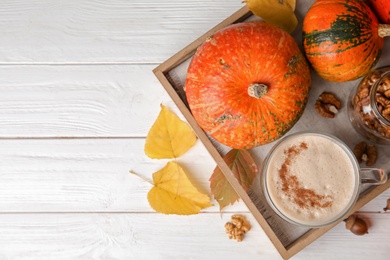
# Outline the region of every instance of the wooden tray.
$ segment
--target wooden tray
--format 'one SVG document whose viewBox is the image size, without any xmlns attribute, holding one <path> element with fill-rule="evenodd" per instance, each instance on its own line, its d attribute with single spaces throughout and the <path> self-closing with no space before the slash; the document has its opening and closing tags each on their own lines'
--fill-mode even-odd
<svg viewBox="0 0 390 260">
<path fill-rule="evenodd" d="M 314 229 L 303 228 L 292 225 L 281 219 L 271 210 L 261 192 L 258 179 L 248 192 L 244 191 L 225 162 L 222 157 L 230 148 L 226 147 L 211 139 L 199 126 L 193 117 L 188 107 L 183 88 L 189 62 L 196 50 L 207 38 L 217 31 L 231 24 L 251 20 L 259 20 L 244 6 L 239 10 L 203 35 L 153 70 L 154 73 L 173 100 L 226 177 L 270 239 L 282 257 L 286 259 L 297 253 L 339 223 L 322 228 Z M 345 83 L 333 83 L 325 81 L 312 72 L 313 85 L 305 112 L 298 122 L 287 134 L 307 129 L 325 131 L 338 137 L 342 140 L 351 148 L 357 143 L 363 140 L 353 129 L 348 120 L 346 105 L 348 96 L 353 87 L 357 84 L 359 80 Z M 334 119 L 321 118 L 314 109 L 314 103 L 317 98 L 324 90 L 334 92 L 342 101 L 343 107 Z M 363 187 L 359 200 L 350 213 L 351 214 L 373 199 L 381 193 L 390 187 L 390 180 L 386 184 L 374 187 Z M 385 155 L 390 153 L 390 146 L 377 146 L 379 156 L 376 164 L 386 170 L 390 169 L 390 162 Z M 260 168 L 262 161 L 274 143 L 249 150 Z M 298 43 L 301 43 L 300 29 L 301 25 L 299 25 L 294 36 Z M 300 6 L 296 12 L 301 14 L 307 12 L 308 6 Z"/>
</svg>

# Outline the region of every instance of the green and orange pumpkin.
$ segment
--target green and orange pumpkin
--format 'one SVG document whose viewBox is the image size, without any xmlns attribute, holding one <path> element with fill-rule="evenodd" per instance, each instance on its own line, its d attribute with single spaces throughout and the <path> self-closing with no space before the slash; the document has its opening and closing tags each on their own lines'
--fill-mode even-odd
<svg viewBox="0 0 390 260">
<path fill-rule="evenodd" d="M 368 73 L 375 65 L 379 59 L 384 42 L 383 37 L 388 35 L 388 29 L 387 25 L 380 25 L 375 14 L 365 2 L 360 0 L 317 0 L 309 9 L 303 21 L 303 44 L 306 56 L 315 71 L 323 78 L 330 81 L 343 82 L 356 79 Z"/>
<path fill-rule="evenodd" d="M 248 149 L 274 141 L 286 133 L 297 121 L 304 111 L 311 85 L 311 77 L 308 64 L 294 39 L 289 34 L 275 26 L 261 22 L 246 22 L 229 26 L 217 32 L 198 48 L 190 63 L 185 84 L 186 97 L 191 111 L 198 124 L 215 140 L 227 146 L 238 149 Z"/>
</svg>

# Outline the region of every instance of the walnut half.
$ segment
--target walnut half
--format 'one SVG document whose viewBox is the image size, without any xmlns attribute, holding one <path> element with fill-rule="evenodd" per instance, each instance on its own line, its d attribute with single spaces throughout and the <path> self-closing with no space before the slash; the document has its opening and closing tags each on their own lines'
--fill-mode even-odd
<svg viewBox="0 0 390 260">
<path fill-rule="evenodd" d="M 323 92 L 318 98 L 316 101 L 315 106 L 316 111 L 322 116 L 329 118 L 334 118 L 335 116 L 341 108 L 341 102 L 337 99 L 333 93 L 327 92 Z"/>
<path fill-rule="evenodd" d="M 249 223 L 245 218 L 244 216 L 238 215 L 234 215 L 231 217 L 232 221 L 233 222 L 227 222 L 225 225 L 225 231 L 228 235 L 229 239 L 233 239 L 237 241 L 237 242 L 241 242 L 243 240 L 244 236 L 251 228 L 250 224 Z"/>
<path fill-rule="evenodd" d="M 358 143 L 354 148 L 353 152 L 359 163 L 360 163 L 363 161 L 365 161 L 366 165 L 369 166 L 373 165 L 376 162 L 377 158 L 377 151 L 375 146 L 373 145 L 367 145 L 367 143 L 363 141 L 363 142 Z"/>
</svg>

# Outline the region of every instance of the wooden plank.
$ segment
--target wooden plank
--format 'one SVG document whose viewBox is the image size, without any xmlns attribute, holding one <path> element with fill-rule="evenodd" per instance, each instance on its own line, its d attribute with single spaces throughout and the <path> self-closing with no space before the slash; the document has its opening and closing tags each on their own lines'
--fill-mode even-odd
<svg viewBox="0 0 390 260">
<path fill-rule="evenodd" d="M 24 63 L 28 64 L 41 63 L 75 63 L 84 62 L 93 63 L 97 62 L 150 63 L 161 63 L 169 57 L 238 9 L 244 5 L 241 1 L 231 0 L 227 1 L 157 0 L 115 0 L 111 1 L 91 0 L 71 0 L 67 1 L 57 0 L 41 0 L 30 2 L 19 0 L 6 0 L 1 2 L 0 30 L 2 34 L 0 41 L 0 63 L 5 64 Z"/>
<path fill-rule="evenodd" d="M 0 212 L 129 212 L 154 212 L 150 207 L 146 196 L 152 186 L 142 179 L 130 174 L 129 169 L 148 179 L 152 180 L 152 173 L 157 171 L 164 167 L 169 160 L 153 160 L 145 156 L 143 151 L 144 139 L 35 139 L 31 140 L 23 139 L 0 140 L 0 169 Z M 216 165 L 199 140 L 196 145 L 185 154 L 176 160 L 185 169 L 195 186 L 203 193 L 209 193 L 209 179 Z M 246 207 L 239 203 L 226 209 L 226 211 L 247 211 Z M 215 206 L 204 210 L 210 212 L 219 212 L 218 204 L 214 201 Z"/>
<path fill-rule="evenodd" d="M 68 211 L 73 212 L 99 211 L 110 212 L 153 212 L 147 201 L 147 193 L 151 188 L 150 184 L 133 175 L 129 174 L 129 169 L 150 180 L 152 173 L 162 168 L 168 160 L 152 160 L 145 156 L 143 151 L 144 139 L 35 139 L 31 140 L 21 139 L 13 140 L 0 140 L 0 169 L 0 212 L 64 212 Z M 208 154 L 202 143 L 198 141 L 197 145 L 177 160 L 187 171 L 190 178 L 203 193 L 209 193 L 209 179 L 216 164 Z M 365 206 L 361 211 L 368 212 L 382 212 L 390 195 L 390 189 Z M 228 207 L 223 211 L 249 211 L 241 202 Z M 218 204 L 214 201 L 215 206 L 204 211 L 211 212 L 219 212 Z"/>
<path fill-rule="evenodd" d="M 192 217 L 156 214 L 5 214 L 0 214 L 0 258 L 5 259 L 210 259 L 216 255 L 222 259 L 238 259 L 245 252 L 246 259 L 255 259 L 261 256 L 275 258 L 276 253 L 259 227 L 254 226 L 251 232 L 247 234 L 247 238 L 242 244 L 229 239 L 225 233 L 224 224 L 230 220 L 230 214 L 222 217 L 218 214 L 202 214 Z M 250 215 L 246 214 L 250 220 Z"/>
<path fill-rule="evenodd" d="M 155 259 L 216 259 L 241 259 L 243 255 L 248 259 L 279 259 L 276 251 L 263 231 L 255 224 L 247 234 L 243 242 L 239 243 L 228 239 L 224 231 L 224 224 L 230 220 L 231 213 L 221 216 L 217 214 L 200 214 L 194 217 L 190 217 L 156 214 L 106 214 L 0 214 L 0 258 L 5 259 Z M 388 259 L 389 247 L 386 241 L 390 227 L 390 214 L 368 214 L 361 216 L 371 223 L 370 233 L 362 237 L 356 236 L 344 229 L 344 225 L 340 224 L 296 255 L 293 259 L 320 259 L 324 258 L 341 259 L 368 259 L 373 256 L 377 259 Z M 251 223 L 255 223 L 254 217 L 249 214 L 244 214 Z"/>
<path fill-rule="evenodd" d="M 387 242 L 388 238 L 388 232 L 382 230 L 384 229 L 388 229 L 390 224 L 390 214 L 386 213 L 387 214 L 358 214 L 369 224 L 369 234 L 362 236 L 357 236 L 345 229 L 345 223 L 343 222 L 339 224 L 301 251 L 294 257 L 291 259 L 373 259 L 388 259 L 388 256 L 390 248 Z"/>
<path fill-rule="evenodd" d="M 166 72 L 174 69 L 174 67 L 188 59 L 194 55 L 195 51 L 201 44 L 205 42 L 208 37 L 213 34 L 219 30 L 223 29 L 227 24 L 243 22 L 253 14 L 246 5 L 245 5 L 233 14 L 226 18 L 215 26 L 203 34 L 198 37 L 198 38 L 176 53 L 153 70 L 157 77 L 159 72 Z"/>
<path fill-rule="evenodd" d="M 181 114 L 158 81 L 152 73 L 153 65 L 97 65 L 93 66 L 0 66 L 0 129 L 0 137 L 70 137 L 74 136 L 83 137 L 145 137 L 160 110 L 160 102 L 165 105 L 180 116 Z"/>
</svg>

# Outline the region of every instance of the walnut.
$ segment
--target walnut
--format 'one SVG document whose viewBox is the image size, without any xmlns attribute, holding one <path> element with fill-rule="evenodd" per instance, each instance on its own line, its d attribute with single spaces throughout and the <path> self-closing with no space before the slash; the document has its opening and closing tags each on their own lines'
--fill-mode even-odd
<svg viewBox="0 0 390 260">
<path fill-rule="evenodd" d="M 384 95 L 388 98 L 390 98 L 390 89 L 386 91 L 385 90 Z"/>
<path fill-rule="evenodd" d="M 388 75 L 381 83 L 377 90 L 376 96 L 376 100 L 378 109 L 383 116 L 384 117 L 388 120 L 390 121 L 390 78 Z"/>
<path fill-rule="evenodd" d="M 228 235 L 229 239 L 234 239 L 238 242 L 240 242 L 243 240 L 244 236 L 251 228 L 250 224 L 246 220 L 244 216 L 238 215 L 233 215 L 231 218 L 232 222 L 227 222 L 225 225 L 225 231 Z"/>
<path fill-rule="evenodd" d="M 374 83 L 382 77 L 382 71 L 374 71 L 369 77 L 367 80 L 367 83 L 372 86 Z"/>
<path fill-rule="evenodd" d="M 355 156 L 359 163 L 362 163 L 362 161 L 365 161 L 366 165 L 369 166 L 373 165 L 376 161 L 377 157 L 377 151 L 375 146 L 373 145 L 367 145 L 367 143 L 363 141 L 363 142 L 358 143 L 354 148 L 353 152 Z"/>
<path fill-rule="evenodd" d="M 367 114 L 363 116 L 362 117 L 362 121 L 365 126 L 370 129 L 376 130 L 375 127 L 376 123 L 375 125 L 376 119 L 375 119 L 371 116 L 373 115 Z"/>
<path fill-rule="evenodd" d="M 381 92 L 378 90 L 376 97 L 377 106 L 378 110 L 386 120 L 390 121 L 390 89 L 387 89 L 385 92 Z M 387 132 L 390 132 L 390 128 L 386 127 Z M 390 82 L 389 84 L 389 88 L 390 88 Z"/>
<path fill-rule="evenodd" d="M 389 90 L 390 90 L 390 80 L 389 76 L 388 76 L 384 78 L 380 84 L 380 85 L 377 90 L 378 92 L 383 94 L 384 93 Z"/>
<path fill-rule="evenodd" d="M 355 100 L 355 110 L 359 112 L 363 111 L 363 107 L 369 105 L 370 103 L 370 99 L 367 95 L 367 97 L 361 98 L 363 99 Z M 356 97 L 358 97 L 357 95 Z"/>
<path fill-rule="evenodd" d="M 337 113 L 340 108 L 341 110 L 341 102 L 337 99 L 333 93 L 327 92 L 323 92 L 317 99 L 315 104 L 315 108 L 320 115 L 329 118 L 334 118 Z"/>
<path fill-rule="evenodd" d="M 368 145 L 366 150 L 367 156 L 366 165 L 369 166 L 373 165 L 376 162 L 377 158 L 377 151 L 375 146 L 373 145 Z"/>
<path fill-rule="evenodd" d="M 376 91 L 375 96 L 376 106 L 372 106 L 370 98 L 370 92 L 375 82 L 377 82 L 379 76 L 383 76 L 384 72 L 382 71 L 376 71 L 370 76 L 363 79 L 352 102 L 355 111 L 359 116 L 362 123 L 366 128 L 375 133 L 374 134 L 366 133 L 367 137 L 375 139 L 379 138 L 375 134 L 379 135 L 386 139 L 390 139 L 390 126 L 375 114 L 372 110 L 376 108 L 378 112 L 382 115 L 384 119 L 388 120 L 390 123 L 390 75 L 386 75 L 382 78 Z"/>
<path fill-rule="evenodd" d="M 360 99 L 362 99 L 369 96 L 369 88 L 367 87 L 362 87 L 357 94 L 356 98 L 357 96 Z"/>
<path fill-rule="evenodd" d="M 367 148 L 367 143 L 363 141 L 363 142 L 358 143 L 354 148 L 353 152 L 355 156 L 359 163 L 361 163 L 363 159 L 363 155 L 364 155 Z"/>
<path fill-rule="evenodd" d="M 386 107 L 381 111 L 383 112 L 381 112 L 384 117 L 388 120 L 390 121 L 390 105 Z"/>
<path fill-rule="evenodd" d="M 390 106 L 390 99 L 386 98 L 386 97 L 381 95 L 377 95 L 376 98 L 377 103 L 378 103 L 384 107 L 386 107 Z"/>
</svg>

